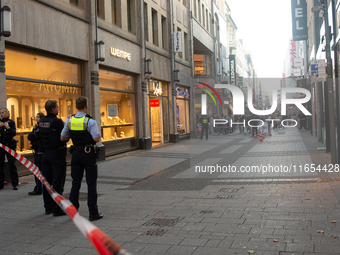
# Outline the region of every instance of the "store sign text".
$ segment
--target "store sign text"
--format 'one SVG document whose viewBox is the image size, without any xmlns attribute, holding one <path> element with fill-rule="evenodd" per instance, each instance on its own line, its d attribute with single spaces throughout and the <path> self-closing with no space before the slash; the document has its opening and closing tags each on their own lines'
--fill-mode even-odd
<svg viewBox="0 0 340 255">
<path fill-rule="evenodd" d="M 67 94 L 76 94 L 78 93 L 78 89 L 77 87 L 65 86 L 60 85 L 46 84 L 41 83 L 39 87 L 39 92 L 42 92 L 46 94 L 53 92 Z"/>
<path fill-rule="evenodd" d="M 67 86 L 51 84 L 39 83 L 41 84 L 34 84 L 30 85 L 26 83 L 24 84 L 16 84 L 9 82 L 7 82 L 6 86 L 8 91 L 22 92 L 29 93 L 42 93 L 47 94 L 52 93 L 56 93 L 61 94 L 59 93 L 66 94 L 78 94 L 78 88 L 76 87 L 71 86 Z"/>
<path fill-rule="evenodd" d="M 158 99 L 150 99 L 150 107 L 159 107 L 160 105 L 160 100 Z"/>
<path fill-rule="evenodd" d="M 131 61 L 131 54 L 128 52 L 123 51 L 115 48 L 111 47 L 110 50 L 111 55 L 116 57 L 119 58 L 125 59 L 129 61 Z"/>
</svg>

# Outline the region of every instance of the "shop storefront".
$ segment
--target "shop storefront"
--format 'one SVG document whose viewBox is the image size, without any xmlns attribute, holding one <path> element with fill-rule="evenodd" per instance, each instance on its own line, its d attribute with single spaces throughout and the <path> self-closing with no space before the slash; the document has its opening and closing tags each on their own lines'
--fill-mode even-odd
<svg viewBox="0 0 340 255">
<path fill-rule="evenodd" d="M 166 82 L 153 80 L 148 80 L 148 113 L 149 119 L 150 135 L 152 142 L 152 146 L 163 144 L 166 142 L 169 142 L 170 133 L 169 116 L 169 108 L 168 89 L 168 85 Z"/>
<path fill-rule="evenodd" d="M 100 100 L 101 126 L 101 131 L 102 141 L 105 145 L 106 155 L 114 154 L 136 148 L 137 134 L 136 119 L 136 102 L 135 81 L 135 77 L 131 75 L 117 72 L 110 70 L 100 69 L 99 72 Z"/>
<path fill-rule="evenodd" d="M 190 88 L 186 87 L 178 86 L 176 89 L 176 105 L 177 113 L 176 111 L 177 119 L 177 126 L 179 135 L 182 136 L 190 134 L 190 106 L 189 108 L 190 102 L 190 94 L 189 92 Z"/>
<path fill-rule="evenodd" d="M 68 117 L 77 112 L 75 105 L 76 98 L 82 95 L 81 72 L 81 67 L 80 63 L 65 59 L 43 54 L 38 52 L 23 49 L 18 47 L 11 46 L 6 48 L 6 83 L 7 107 L 10 112 L 10 119 L 15 121 L 17 128 L 17 135 L 14 139 L 18 140 L 17 147 L 18 154 L 33 154 L 27 136 L 35 124 L 35 117 L 38 112 L 46 114 L 45 107 L 46 100 L 57 100 L 60 108 L 58 117 L 65 122 Z"/>
</svg>

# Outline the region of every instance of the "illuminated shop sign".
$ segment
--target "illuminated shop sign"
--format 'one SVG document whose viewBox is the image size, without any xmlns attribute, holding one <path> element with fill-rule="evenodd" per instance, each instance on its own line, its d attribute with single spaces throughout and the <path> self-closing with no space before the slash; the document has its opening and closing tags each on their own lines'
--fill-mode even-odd
<svg viewBox="0 0 340 255">
<path fill-rule="evenodd" d="M 150 99 L 150 107 L 159 107 L 160 105 L 160 100 L 158 99 Z"/>
<path fill-rule="evenodd" d="M 123 51 L 112 47 L 110 49 L 110 53 L 111 55 L 116 57 L 119 58 L 125 59 L 129 61 L 131 61 L 131 54 L 128 52 Z"/>
<path fill-rule="evenodd" d="M 161 96 L 163 93 L 162 89 L 162 85 L 161 82 L 159 82 L 151 80 L 150 83 L 150 93 L 151 93 L 157 96 Z"/>
</svg>

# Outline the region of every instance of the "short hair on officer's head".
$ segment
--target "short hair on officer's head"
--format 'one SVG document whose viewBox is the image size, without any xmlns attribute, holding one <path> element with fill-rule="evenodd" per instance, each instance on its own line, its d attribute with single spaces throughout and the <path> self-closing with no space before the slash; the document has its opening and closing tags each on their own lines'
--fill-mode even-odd
<svg viewBox="0 0 340 255">
<path fill-rule="evenodd" d="M 48 113 L 52 112 L 53 108 L 55 108 L 58 103 L 58 101 L 54 100 L 50 100 L 46 101 L 45 105 L 45 109 L 47 113 Z"/>
<path fill-rule="evenodd" d="M 39 112 L 39 113 L 36 114 L 38 115 L 40 119 L 44 118 L 45 114 L 44 116 L 44 113 Z"/>
<path fill-rule="evenodd" d="M 85 109 L 85 108 L 88 103 L 88 98 L 83 96 L 81 96 L 77 98 L 76 101 L 76 107 L 78 110 L 82 110 Z"/>
<path fill-rule="evenodd" d="M 8 113 L 9 113 L 9 110 L 6 108 L 0 108 L 0 110 L 4 111 Z"/>
</svg>

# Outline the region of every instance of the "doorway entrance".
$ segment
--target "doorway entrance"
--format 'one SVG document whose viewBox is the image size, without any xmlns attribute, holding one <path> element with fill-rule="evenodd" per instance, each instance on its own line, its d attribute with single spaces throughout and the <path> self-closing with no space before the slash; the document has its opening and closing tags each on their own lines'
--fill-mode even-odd
<svg viewBox="0 0 340 255">
<path fill-rule="evenodd" d="M 152 146 L 154 146 L 159 145 L 164 143 L 163 136 L 163 126 L 162 105 L 162 101 L 160 98 L 154 97 L 150 97 L 150 108 L 151 132 Z"/>
</svg>

